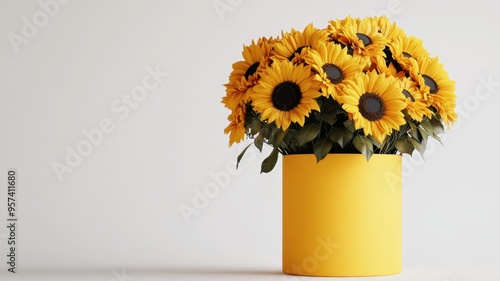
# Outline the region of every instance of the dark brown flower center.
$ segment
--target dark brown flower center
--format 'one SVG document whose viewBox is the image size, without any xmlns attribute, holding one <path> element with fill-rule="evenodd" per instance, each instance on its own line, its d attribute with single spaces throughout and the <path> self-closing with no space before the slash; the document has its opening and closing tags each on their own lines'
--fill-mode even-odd
<svg viewBox="0 0 500 281">
<path fill-rule="evenodd" d="M 292 82 L 283 82 L 277 85 L 274 89 L 272 93 L 272 102 L 274 107 L 282 111 L 287 111 L 291 110 L 300 104 L 301 98 L 302 98 L 302 94 L 298 85 Z"/>
<path fill-rule="evenodd" d="M 247 81 L 248 79 L 248 77 L 252 75 L 256 72 L 258 68 L 260 63 L 259 62 L 255 62 L 257 63 L 252 64 L 247 70 L 244 75 L 244 77 L 245 77 Z"/>
<path fill-rule="evenodd" d="M 424 79 L 425 83 L 425 85 L 429 86 L 430 90 L 430 93 L 433 94 L 437 93 L 439 89 L 437 83 L 430 77 L 426 75 L 422 75 Z"/>
<path fill-rule="evenodd" d="M 371 44 L 372 42 L 369 36 L 366 35 L 362 33 L 356 33 L 358 39 L 362 41 L 365 47 L 366 46 L 367 46 Z"/>
<path fill-rule="evenodd" d="M 385 110 L 385 106 L 383 101 L 381 97 L 375 94 L 371 93 L 364 93 L 360 98 L 358 108 L 360 112 L 364 118 L 370 121 L 376 121 L 380 119 L 384 116 Z"/>
<path fill-rule="evenodd" d="M 412 96 L 410 92 L 405 89 L 403 89 L 402 92 L 406 98 L 411 98 L 409 99 L 413 102 L 415 102 L 415 100 L 413 96 Z"/>
<path fill-rule="evenodd" d="M 308 47 L 310 46 L 302 46 L 298 48 L 297 49 L 289 58 L 288 57 L 289 61 L 292 61 L 296 54 L 300 54 L 303 49 Z"/>
<path fill-rule="evenodd" d="M 344 78 L 343 72 L 342 72 L 341 68 L 336 65 L 328 63 L 322 66 L 323 71 L 326 73 L 327 77 L 331 82 L 331 83 L 336 84 L 341 83 Z"/>
</svg>

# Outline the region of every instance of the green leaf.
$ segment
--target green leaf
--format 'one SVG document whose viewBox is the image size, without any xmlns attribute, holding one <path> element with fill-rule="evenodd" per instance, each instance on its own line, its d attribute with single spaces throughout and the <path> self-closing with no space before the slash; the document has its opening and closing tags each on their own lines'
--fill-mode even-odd
<svg viewBox="0 0 500 281">
<path fill-rule="evenodd" d="M 441 139 L 438 135 L 433 133 L 432 136 L 432 137 L 440 143 L 443 144 Z"/>
<path fill-rule="evenodd" d="M 308 124 L 303 127 L 298 131 L 297 136 L 297 141 L 300 146 L 312 140 L 317 137 L 317 136 L 320 132 L 321 128 L 319 124 L 317 123 L 311 123 L 313 124 Z"/>
<path fill-rule="evenodd" d="M 249 132 L 250 135 L 254 135 L 258 133 L 261 127 L 261 125 L 258 119 L 250 116 L 250 117 L 245 118 L 245 127 Z"/>
<path fill-rule="evenodd" d="M 424 119 L 420 124 L 425 131 L 430 135 L 434 134 L 433 133 L 433 127 L 428 119 Z"/>
<path fill-rule="evenodd" d="M 261 128 L 260 124 L 256 123 L 250 130 L 250 134 L 253 135 L 257 134 L 260 130 Z"/>
<path fill-rule="evenodd" d="M 334 127 L 330 132 L 329 134 L 329 138 L 334 142 L 338 143 L 341 147 L 343 149 L 345 145 L 352 140 L 353 136 L 354 136 L 352 132 L 346 129 L 342 129 L 338 127 Z"/>
<path fill-rule="evenodd" d="M 439 135 L 445 132 L 443 124 L 436 118 L 432 118 L 430 121 L 430 123 L 432 127 L 434 133 Z"/>
<path fill-rule="evenodd" d="M 271 133 L 271 135 L 268 141 L 273 147 L 279 147 L 287 133 L 287 131 L 284 131 L 278 128 L 274 128 Z"/>
<path fill-rule="evenodd" d="M 364 155 L 367 160 L 369 160 L 373 154 L 373 143 L 366 137 L 362 135 L 356 135 L 353 140 L 353 143 L 356 149 Z"/>
<path fill-rule="evenodd" d="M 259 132 L 259 135 L 261 135 L 263 139 L 269 139 L 271 134 L 271 130 L 269 124 L 267 124 L 261 128 Z"/>
<path fill-rule="evenodd" d="M 427 142 L 429 134 L 422 128 L 420 127 L 418 127 L 418 131 L 420 136 L 423 141 Z"/>
<path fill-rule="evenodd" d="M 424 154 L 426 147 L 426 143 L 424 141 L 421 143 L 420 143 L 415 139 L 411 138 L 408 138 L 411 143 L 414 147 L 420 154 L 422 157 L 423 158 L 424 158 Z"/>
<path fill-rule="evenodd" d="M 414 145 L 412 143 L 407 136 L 402 138 L 396 141 L 395 145 L 396 149 L 402 153 L 406 153 L 410 155 L 412 155 L 412 154 L 415 149 Z"/>
<path fill-rule="evenodd" d="M 326 122 L 327 124 L 332 125 L 339 119 L 333 115 L 327 113 L 322 115 L 322 120 Z"/>
<path fill-rule="evenodd" d="M 353 133 L 357 130 L 356 129 L 354 125 L 354 122 L 351 120 L 347 120 L 343 122 L 344 126 L 351 132 Z"/>
<path fill-rule="evenodd" d="M 264 159 L 261 166 L 261 173 L 267 173 L 273 170 L 277 162 L 279 152 L 278 151 L 276 148 L 274 148 L 269 156 Z"/>
<path fill-rule="evenodd" d="M 238 155 L 237 160 L 236 168 L 238 169 L 239 163 L 244 155 L 248 148 L 250 147 L 251 143 L 250 144 L 246 146 L 244 150 Z"/>
<path fill-rule="evenodd" d="M 422 127 L 428 134 L 441 143 L 443 143 L 442 142 L 438 134 L 442 133 L 444 132 L 444 128 L 440 121 L 436 119 L 434 120 L 436 121 L 431 121 L 434 119 L 428 120 L 430 119 L 424 119 L 420 124 Z"/>
<path fill-rule="evenodd" d="M 372 144 L 377 147 L 380 147 L 381 145 L 372 135 L 368 135 L 368 137 L 367 137 Z M 389 137 L 388 138 L 387 136 L 386 141 L 389 141 Z"/>
<path fill-rule="evenodd" d="M 410 126 L 410 133 L 412 137 L 416 139 L 420 139 L 419 135 L 419 131 L 420 127 L 417 127 L 413 122 L 409 121 L 408 123 Z"/>
<path fill-rule="evenodd" d="M 264 139 L 261 133 L 260 132 L 254 140 L 254 145 L 258 148 L 261 153 L 263 148 Z"/>
<path fill-rule="evenodd" d="M 318 162 L 326 157 L 327 155 L 330 151 L 333 146 L 333 141 L 328 138 L 324 138 L 319 140 L 313 145 L 313 151 L 316 157 L 317 161 Z"/>
<path fill-rule="evenodd" d="M 283 141 L 287 133 L 286 129 L 285 131 L 284 131 L 280 129 L 279 128 L 279 133 L 278 131 L 277 135 L 275 139 L 275 142 L 273 143 L 274 147 L 279 147 Z"/>
<path fill-rule="evenodd" d="M 322 111 L 334 117 L 340 112 L 343 111 L 342 106 L 335 100 L 331 97 L 325 99 L 324 108 Z"/>
</svg>

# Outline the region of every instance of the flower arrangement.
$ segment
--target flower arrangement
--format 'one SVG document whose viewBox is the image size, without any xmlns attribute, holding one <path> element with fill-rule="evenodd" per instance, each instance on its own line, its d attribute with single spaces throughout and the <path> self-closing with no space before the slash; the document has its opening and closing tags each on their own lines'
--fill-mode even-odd
<svg viewBox="0 0 500 281">
<path fill-rule="evenodd" d="M 289 32 L 282 32 L 280 37 L 260 38 L 243 47 L 243 59 L 233 64 L 222 102 L 231 112 L 228 117 L 229 123 L 224 132 L 229 135 L 229 146 L 242 141 L 247 137 L 254 140 L 238 155 L 238 163 L 250 145 L 254 144 L 262 153 L 263 143 L 272 147 L 271 153 L 262 161 L 261 172 L 269 172 L 274 168 L 279 155 L 314 153 L 318 162 L 331 153 L 362 153 L 368 161 L 373 154 L 411 154 L 416 150 L 423 155 L 429 137 L 439 140 L 439 135 L 457 120 L 456 107 L 455 82 L 451 80 L 437 57 L 431 57 L 420 38 L 406 35 L 403 29 L 385 17 L 375 17 L 357 18 L 347 17 L 342 20 L 330 20 L 327 28 L 319 29 L 310 24 L 302 31 L 293 29 Z"/>
</svg>

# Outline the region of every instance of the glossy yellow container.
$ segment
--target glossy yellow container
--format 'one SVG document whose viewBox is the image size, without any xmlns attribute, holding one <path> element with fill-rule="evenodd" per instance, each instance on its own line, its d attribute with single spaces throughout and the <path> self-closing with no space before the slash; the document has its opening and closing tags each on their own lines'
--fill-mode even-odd
<svg viewBox="0 0 500 281">
<path fill-rule="evenodd" d="M 334 277 L 390 275 L 400 273 L 402 268 L 402 161 L 400 155 L 382 155 L 374 154 L 368 162 L 362 154 L 330 154 L 324 159 L 317 163 L 314 154 L 283 155 L 283 249 L 282 271 L 287 274 L 310 276 L 330 276 Z"/>
</svg>

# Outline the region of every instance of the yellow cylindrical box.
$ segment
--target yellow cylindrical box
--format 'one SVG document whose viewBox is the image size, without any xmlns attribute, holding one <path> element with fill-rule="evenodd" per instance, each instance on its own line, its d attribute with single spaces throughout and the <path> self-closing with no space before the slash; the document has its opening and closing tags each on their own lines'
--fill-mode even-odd
<svg viewBox="0 0 500 281">
<path fill-rule="evenodd" d="M 388 155 L 374 154 L 368 162 L 362 154 L 331 154 L 317 163 L 314 154 L 283 155 L 283 235 L 282 271 L 287 274 L 310 276 L 371 276 L 390 275 L 400 273 L 402 268 L 402 158 L 398 155 Z"/>
</svg>

